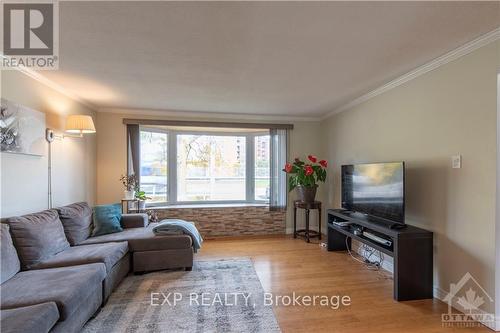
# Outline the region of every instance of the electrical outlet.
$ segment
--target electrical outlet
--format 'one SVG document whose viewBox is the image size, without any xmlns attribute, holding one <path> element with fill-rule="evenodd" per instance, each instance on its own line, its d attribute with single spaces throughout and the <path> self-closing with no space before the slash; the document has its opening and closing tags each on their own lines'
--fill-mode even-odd
<svg viewBox="0 0 500 333">
<path fill-rule="evenodd" d="M 461 155 L 455 155 L 453 156 L 452 157 L 452 168 L 456 169 L 460 169 L 462 165 Z"/>
</svg>

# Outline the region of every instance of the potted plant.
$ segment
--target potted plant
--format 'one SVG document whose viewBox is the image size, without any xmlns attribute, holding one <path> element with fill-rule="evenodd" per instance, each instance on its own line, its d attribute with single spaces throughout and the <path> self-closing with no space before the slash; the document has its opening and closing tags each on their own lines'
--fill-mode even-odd
<svg viewBox="0 0 500 333">
<path fill-rule="evenodd" d="M 122 175 L 120 179 L 125 189 L 124 192 L 124 198 L 128 200 L 132 200 L 135 196 L 135 192 L 137 184 L 137 179 L 134 173 L 129 175 Z"/>
<path fill-rule="evenodd" d="M 318 186 L 317 182 L 325 182 L 327 173 L 326 169 L 328 164 L 326 160 L 320 160 L 318 163 L 318 158 L 313 155 L 308 155 L 308 161 L 307 163 L 297 158 L 291 163 L 286 163 L 283 171 L 290 175 L 288 182 L 289 187 L 289 191 L 297 189 L 298 200 L 305 202 L 314 202 Z"/>
<path fill-rule="evenodd" d="M 137 187 L 135 194 L 135 198 L 139 200 L 138 203 L 138 209 L 141 210 L 145 210 L 146 199 L 147 200 L 152 199 L 149 197 L 147 197 L 145 191 L 142 191 L 138 188 Z"/>
</svg>

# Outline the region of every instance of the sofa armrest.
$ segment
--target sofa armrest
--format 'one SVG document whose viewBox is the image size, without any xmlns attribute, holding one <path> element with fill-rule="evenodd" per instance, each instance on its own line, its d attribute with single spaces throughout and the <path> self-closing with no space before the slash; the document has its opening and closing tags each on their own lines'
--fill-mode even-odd
<svg viewBox="0 0 500 333">
<path fill-rule="evenodd" d="M 123 228 L 130 228 L 147 227 L 149 223 L 148 215 L 144 213 L 131 213 L 129 214 L 122 214 L 121 224 Z"/>
</svg>

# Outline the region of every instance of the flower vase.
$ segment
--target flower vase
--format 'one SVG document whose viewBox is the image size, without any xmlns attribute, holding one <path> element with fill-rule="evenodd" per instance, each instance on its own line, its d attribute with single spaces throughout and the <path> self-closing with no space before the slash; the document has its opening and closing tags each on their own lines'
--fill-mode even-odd
<svg viewBox="0 0 500 333">
<path fill-rule="evenodd" d="M 316 193 L 317 191 L 318 185 L 311 186 L 307 186 L 299 185 L 296 187 L 297 191 L 298 200 L 308 203 L 313 203 L 315 200 Z"/>
</svg>

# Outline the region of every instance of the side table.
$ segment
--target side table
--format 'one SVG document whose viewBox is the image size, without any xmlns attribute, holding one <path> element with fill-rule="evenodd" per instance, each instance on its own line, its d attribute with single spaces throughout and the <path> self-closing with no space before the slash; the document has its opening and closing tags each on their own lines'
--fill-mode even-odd
<svg viewBox="0 0 500 333">
<path fill-rule="evenodd" d="M 317 238 L 321 241 L 321 217 L 322 203 L 319 201 L 310 202 L 294 201 L 294 238 L 297 238 L 297 236 L 302 237 L 309 243 L 311 238 Z M 310 210 L 314 209 L 318 209 L 319 227 L 319 231 L 309 230 L 309 220 Z M 296 227 L 297 208 L 303 209 L 305 210 L 306 228 L 304 229 L 297 230 Z"/>
<path fill-rule="evenodd" d="M 135 206 L 138 208 L 138 205 L 139 200 L 134 198 L 135 199 L 123 199 L 121 200 L 121 204 L 122 214 L 126 214 L 130 213 L 131 210 L 135 210 L 136 209 L 131 209 L 129 205 L 131 203 L 135 203 Z M 137 208 L 137 212 L 138 210 Z"/>
</svg>

